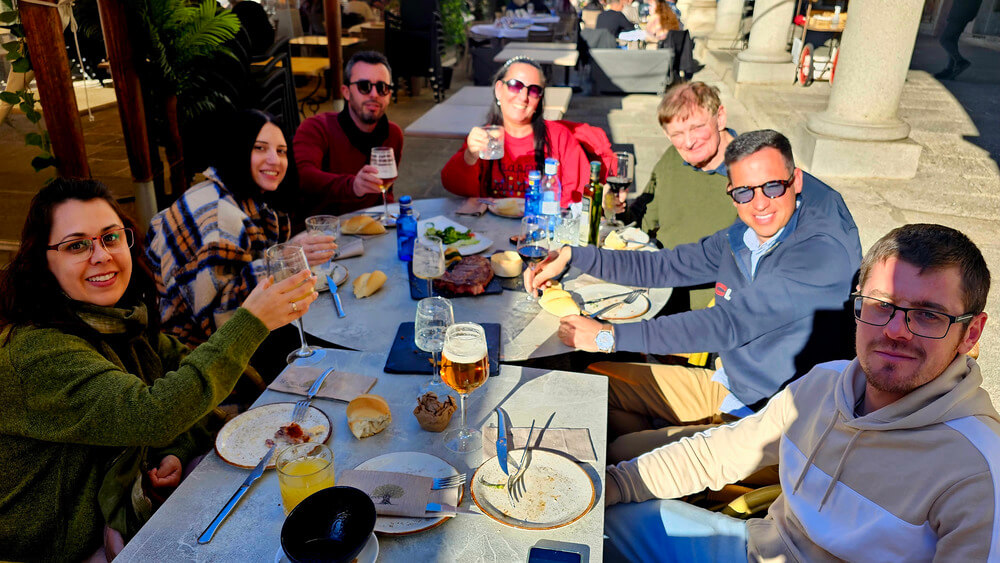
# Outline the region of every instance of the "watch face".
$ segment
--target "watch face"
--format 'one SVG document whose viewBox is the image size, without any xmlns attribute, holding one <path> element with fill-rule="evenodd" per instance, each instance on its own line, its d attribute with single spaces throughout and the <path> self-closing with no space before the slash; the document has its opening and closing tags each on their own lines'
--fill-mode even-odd
<svg viewBox="0 0 1000 563">
<path fill-rule="evenodd" d="M 614 338 L 611 332 L 607 330 L 600 330 L 595 339 L 595 342 L 599 350 L 603 352 L 610 352 L 614 345 Z"/>
</svg>

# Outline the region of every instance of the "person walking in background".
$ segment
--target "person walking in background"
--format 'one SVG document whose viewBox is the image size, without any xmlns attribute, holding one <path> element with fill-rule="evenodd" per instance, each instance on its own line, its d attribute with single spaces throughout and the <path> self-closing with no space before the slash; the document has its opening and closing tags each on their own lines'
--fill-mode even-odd
<svg viewBox="0 0 1000 563">
<path fill-rule="evenodd" d="M 969 22 L 975 19 L 983 0 L 954 0 L 947 17 L 946 24 L 939 41 L 949 57 L 949 61 L 947 67 L 935 74 L 935 78 L 946 80 L 952 80 L 956 78 L 971 66 L 971 62 L 964 58 L 959 51 L 958 44 L 961 34 Z"/>
</svg>

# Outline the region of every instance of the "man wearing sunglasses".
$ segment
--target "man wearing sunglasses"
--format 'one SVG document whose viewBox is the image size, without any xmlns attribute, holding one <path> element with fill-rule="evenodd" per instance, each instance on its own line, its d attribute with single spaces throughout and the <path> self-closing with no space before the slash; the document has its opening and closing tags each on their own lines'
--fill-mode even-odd
<svg viewBox="0 0 1000 563">
<path fill-rule="evenodd" d="M 618 462 L 713 425 L 751 414 L 780 389 L 821 361 L 846 357 L 851 353 L 842 344 L 852 280 L 862 257 L 857 228 L 839 193 L 794 166 L 789 140 L 773 130 L 763 130 L 742 134 L 728 145 L 725 156 L 731 185 L 727 190 L 741 220 L 699 241 L 656 252 L 636 252 L 564 247 L 550 263 L 525 276 L 526 287 L 539 287 L 569 265 L 607 281 L 641 287 L 673 287 L 715 282 L 715 307 L 614 326 L 579 315 L 562 317 L 558 334 L 563 342 L 581 350 L 609 352 L 617 350 L 659 354 L 718 352 L 722 364 L 718 370 L 674 365 L 598 362 L 590 370 L 609 375 L 609 437 L 608 460 Z M 658 420 L 666 422 L 667 427 L 654 430 Z"/>
<path fill-rule="evenodd" d="M 390 101 L 392 88 L 392 73 L 385 56 L 372 50 L 354 54 L 346 65 L 341 92 L 345 101 L 345 108 L 339 113 L 330 112 L 308 118 L 298 128 L 293 143 L 295 161 L 300 178 L 301 204 L 306 216 L 320 213 L 341 214 L 381 203 L 380 181 L 375 167 L 369 164 L 372 147 L 392 147 L 398 165 L 402 153 L 403 133 L 399 126 L 389 121 L 385 114 Z M 388 188 L 387 199 L 393 201 L 392 189 Z"/>
<path fill-rule="evenodd" d="M 781 391 L 757 414 L 661 448 L 639 458 L 608 467 L 606 529 L 612 547 L 606 551 L 606 559 L 703 561 L 773 560 L 796 561 L 997 561 L 1000 547 L 1000 416 L 992 405 L 976 361 L 967 355 L 981 336 L 987 316 L 984 310 L 990 285 L 990 273 L 979 249 L 962 233 L 940 225 L 918 224 L 896 228 L 871 246 L 863 261 L 854 301 L 857 358 L 820 364 Z M 724 485 L 777 462 L 783 488 L 763 519 L 739 520 L 674 500 L 665 500 Z M 698 529 L 698 538 L 685 538 L 676 531 Z"/>
</svg>

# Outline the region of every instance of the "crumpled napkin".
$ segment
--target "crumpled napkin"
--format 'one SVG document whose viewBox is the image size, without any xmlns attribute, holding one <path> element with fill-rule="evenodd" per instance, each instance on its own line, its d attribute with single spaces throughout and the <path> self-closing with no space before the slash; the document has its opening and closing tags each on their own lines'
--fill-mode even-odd
<svg viewBox="0 0 1000 563">
<path fill-rule="evenodd" d="M 487 212 L 488 207 L 486 203 L 479 198 L 469 198 L 454 212 L 459 215 L 465 215 L 480 216 Z"/>
<path fill-rule="evenodd" d="M 364 246 L 363 239 L 359 237 L 342 235 L 337 241 L 338 247 L 336 256 L 333 260 L 338 260 L 363 255 L 364 251 Z"/>
</svg>

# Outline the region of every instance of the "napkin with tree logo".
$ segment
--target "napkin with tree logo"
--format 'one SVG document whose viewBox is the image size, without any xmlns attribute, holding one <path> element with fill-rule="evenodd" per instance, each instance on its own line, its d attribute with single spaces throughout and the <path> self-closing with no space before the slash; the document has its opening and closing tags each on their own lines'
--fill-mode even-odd
<svg viewBox="0 0 1000 563">
<path fill-rule="evenodd" d="M 338 485 L 349 486 L 362 490 L 372 498 L 378 515 L 388 516 L 427 517 L 426 506 L 429 502 L 442 502 L 435 493 L 441 493 L 445 491 L 431 491 L 433 478 L 395 472 L 360 470 L 344 470 L 339 478 Z"/>
</svg>

